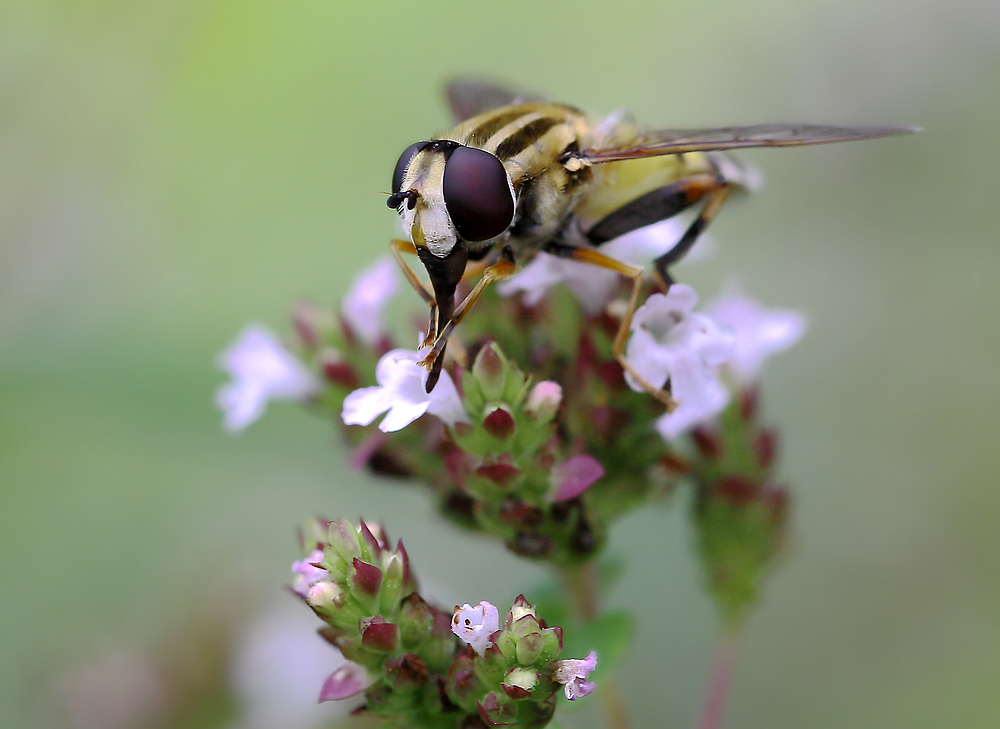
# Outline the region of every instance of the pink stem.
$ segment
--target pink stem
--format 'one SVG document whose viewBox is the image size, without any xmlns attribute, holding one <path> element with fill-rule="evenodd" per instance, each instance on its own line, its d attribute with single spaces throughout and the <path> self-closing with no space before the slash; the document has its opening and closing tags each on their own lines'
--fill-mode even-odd
<svg viewBox="0 0 1000 729">
<path fill-rule="evenodd" d="M 736 663 L 739 638 L 737 631 L 730 629 L 721 636 L 714 658 L 706 690 L 705 698 L 699 720 L 697 724 L 697 729 L 720 729 L 727 699 Z"/>
</svg>

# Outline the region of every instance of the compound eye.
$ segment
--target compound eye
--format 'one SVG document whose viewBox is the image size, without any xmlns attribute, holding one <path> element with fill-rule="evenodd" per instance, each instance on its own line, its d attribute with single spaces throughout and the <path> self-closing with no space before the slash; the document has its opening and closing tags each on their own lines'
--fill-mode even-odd
<svg viewBox="0 0 1000 729">
<path fill-rule="evenodd" d="M 396 194 L 400 192 L 404 177 L 408 167 L 411 161 L 416 154 L 429 144 L 429 142 L 417 142 L 406 148 L 397 161 L 393 174 L 392 181 L 392 192 Z"/>
<path fill-rule="evenodd" d="M 505 169 L 498 158 L 485 151 L 468 147 L 458 147 L 451 152 L 446 163 L 443 179 L 443 194 L 447 210 L 458 233 L 465 241 L 478 242 L 490 239 L 502 233 L 512 222 L 515 210 L 515 203 Z"/>
</svg>

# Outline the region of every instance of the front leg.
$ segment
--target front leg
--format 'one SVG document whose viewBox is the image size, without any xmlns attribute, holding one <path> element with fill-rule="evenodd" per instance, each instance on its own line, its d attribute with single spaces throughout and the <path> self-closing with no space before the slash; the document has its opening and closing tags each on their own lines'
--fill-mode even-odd
<svg viewBox="0 0 1000 729">
<path fill-rule="evenodd" d="M 437 304 L 433 295 L 409 266 L 403 258 L 401 254 L 417 255 L 416 249 L 412 242 L 401 239 L 391 239 L 390 244 L 390 251 L 407 281 L 411 285 L 430 307 L 428 331 L 421 346 L 429 346 L 435 339 L 437 328 Z"/>
<path fill-rule="evenodd" d="M 478 300 L 486 288 L 490 283 L 508 278 L 516 272 L 516 267 L 511 249 L 505 246 L 501 253 L 500 260 L 484 269 L 483 276 L 469 294 L 456 308 L 452 316 L 439 330 L 430 351 L 418 364 L 431 370 L 426 385 L 426 391 L 430 393 L 439 378 L 443 360 L 442 354 L 455 327 Z"/>
<path fill-rule="evenodd" d="M 613 345 L 613 353 L 618 362 L 645 391 L 660 400 L 667 408 L 668 413 L 677 407 L 678 403 L 669 392 L 652 384 L 639 374 L 625 356 L 625 351 L 632 320 L 637 307 L 644 276 L 644 268 L 614 259 L 592 248 L 571 246 L 563 244 L 551 244 L 544 249 L 550 254 L 614 271 L 631 279 L 633 284 L 627 310 L 621 321 Z"/>
</svg>

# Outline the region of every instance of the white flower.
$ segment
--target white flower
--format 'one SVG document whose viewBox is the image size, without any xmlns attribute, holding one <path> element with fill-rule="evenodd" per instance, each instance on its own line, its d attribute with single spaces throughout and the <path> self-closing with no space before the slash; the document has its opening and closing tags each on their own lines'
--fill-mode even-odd
<svg viewBox="0 0 1000 729">
<path fill-rule="evenodd" d="M 319 392 L 321 386 L 317 377 L 284 348 L 276 335 L 262 325 L 249 325 L 241 334 L 234 344 L 219 357 L 218 364 L 231 375 L 233 381 L 219 388 L 216 393 L 216 403 L 223 411 L 225 428 L 231 432 L 241 431 L 261 416 L 270 400 L 305 400 Z"/>
<path fill-rule="evenodd" d="M 591 672 L 597 667 L 597 652 L 592 650 L 584 660 L 575 659 L 556 661 L 552 674 L 552 679 L 556 682 L 564 685 L 565 694 L 567 699 L 572 701 L 578 698 L 583 697 L 591 693 L 595 689 L 595 684 L 586 680 Z"/>
<path fill-rule="evenodd" d="M 292 571 L 297 575 L 292 589 L 302 597 L 308 596 L 310 589 L 317 583 L 328 579 L 330 575 L 327 570 L 313 565 L 317 563 L 322 563 L 325 553 L 320 549 L 314 549 L 304 560 L 293 562 Z"/>
<path fill-rule="evenodd" d="M 367 425 L 384 412 L 389 412 L 379 425 L 379 429 L 384 432 L 393 432 L 399 430 L 414 421 L 426 412 L 436 416 L 450 426 L 469 420 L 455 386 L 447 372 L 443 371 L 438 382 L 430 394 L 425 391 L 425 383 L 429 373 L 416 363 L 422 356 L 422 352 L 398 349 L 387 353 L 379 360 L 376 369 L 377 386 L 358 389 L 349 394 L 344 400 L 342 417 L 346 424 Z"/>
<path fill-rule="evenodd" d="M 720 381 L 715 370 L 702 367 L 696 364 L 690 366 L 687 362 L 676 365 L 671 377 L 671 391 L 674 398 L 680 402 L 672 412 L 666 413 L 655 421 L 655 428 L 665 440 L 673 440 L 700 423 L 720 413 L 730 401 L 730 393 Z"/>
<path fill-rule="evenodd" d="M 482 601 L 476 607 L 466 604 L 461 607 L 456 606 L 451 626 L 452 631 L 464 642 L 470 645 L 480 656 L 484 655 L 486 648 L 491 644 L 490 636 L 499 629 L 499 614 L 497 608 L 488 602 Z"/>
<path fill-rule="evenodd" d="M 498 292 L 504 296 L 512 296 L 520 292 L 525 306 L 536 306 L 552 286 L 562 282 L 573 292 L 586 312 L 593 316 L 603 311 L 616 288 L 622 281 L 622 275 L 594 265 L 557 257 L 546 253 L 539 253 L 516 275 L 498 284 Z M 645 266 L 670 249 L 679 239 L 686 227 L 674 217 L 624 234 L 600 246 L 599 251 L 617 260 Z M 689 261 L 702 257 L 710 243 L 706 236 L 701 236 L 693 249 L 684 259 Z"/>
<path fill-rule="evenodd" d="M 732 330 L 735 336 L 735 347 L 725 366 L 742 385 L 752 384 L 758 379 L 767 358 L 775 353 L 789 348 L 801 338 L 806 328 L 806 319 L 801 313 L 790 310 L 767 309 L 756 301 L 733 291 L 723 295 L 709 306 L 708 312 L 719 324 Z"/>
<path fill-rule="evenodd" d="M 358 276 L 341 304 L 341 313 L 351 330 L 355 334 L 368 346 L 374 345 L 384 334 L 383 310 L 385 305 L 395 294 L 399 285 L 398 268 L 393 259 L 387 256 L 381 258 Z"/>
<path fill-rule="evenodd" d="M 662 387 L 669 378 L 671 395 L 678 403 L 677 409 L 657 420 L 657 429 L 667 439 L 673 438 L 700 421 L 714 416 L 724 408 L 730 396 L 718 379 L 716 367 L 728 359 L 732 352 L 734 339 L 732 334 L 719 328 L 710 317 L 692 312 L 698 297 L 691 287 L 675 283 L 666 295 L 653 293 L 636 312 L 632 324 L 632 334 L 626 350 L 626 358 L 639 374 L 653 386 Z M 629 372 L 625 378 L 632 390 L 643 391 Z"/>
</svg>

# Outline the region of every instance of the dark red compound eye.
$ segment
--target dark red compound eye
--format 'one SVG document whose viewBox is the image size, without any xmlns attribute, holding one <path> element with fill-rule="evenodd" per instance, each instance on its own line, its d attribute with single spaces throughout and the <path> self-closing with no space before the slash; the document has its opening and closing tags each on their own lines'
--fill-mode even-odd
<svg viewBox="0 0 1000 729">
<path fill-rule="evenodd" d="M 504 167 L 498 158 L 487 152 L 474 148 L 460 146 L 451 151 L 446 163 L 443 179 L 443 193 L 447 210 L 460 237 L 469 242 L 478 242 L 490 239 L 504 232 L 512 222 L 515 210 L 515 203 Z"/>
</svg>

